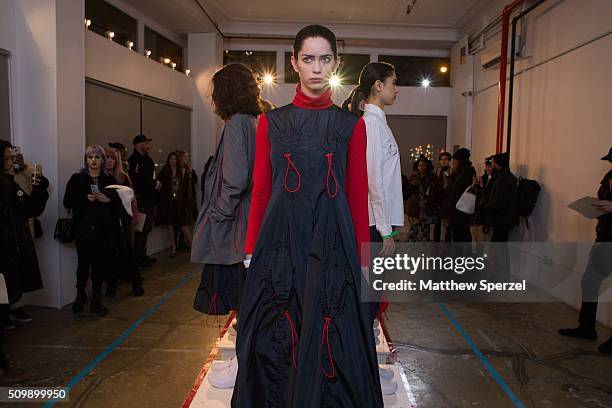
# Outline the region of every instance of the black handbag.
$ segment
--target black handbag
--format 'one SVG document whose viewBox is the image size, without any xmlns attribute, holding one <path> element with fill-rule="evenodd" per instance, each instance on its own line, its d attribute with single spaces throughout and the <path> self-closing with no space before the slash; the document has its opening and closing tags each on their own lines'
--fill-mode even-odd
<svg viewBox="0 0 612 408">
<path fill-rule="evenodd" d="M 75 236 L 75 225 L 73 218 L 61 218 L 58 219 L 55 227 L 54 236 L 55 239 L 63 243 L 73 243 Z"/>
</svg>

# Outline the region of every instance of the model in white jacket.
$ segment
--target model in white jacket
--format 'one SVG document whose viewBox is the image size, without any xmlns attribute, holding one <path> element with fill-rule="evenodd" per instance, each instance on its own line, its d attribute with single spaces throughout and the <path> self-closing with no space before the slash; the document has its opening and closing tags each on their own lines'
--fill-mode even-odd
<svg viewBox="0 0 612 408">
<path fill-rule="evenodd" d="M 398 94 L 397 79 L 393 66 L 389 64 L 376 62 L 367 64 L 361 72 L 359 88 L 363 93 L 366 99 L 365 110 L 363 117 L 366 125 L 367 139 L 367 159 L 369 194 L 369 216 L 370 226 L 375 226 L 383 241 L 383 249 L 379 256 L 389 256 L 395 251 L 393 226 L 404 226 L 404 215 L 401 176 L 400 157 L 398 147 L 392 132 L 387 124 L 384 106 L 393 104 Z"/>
</svg>

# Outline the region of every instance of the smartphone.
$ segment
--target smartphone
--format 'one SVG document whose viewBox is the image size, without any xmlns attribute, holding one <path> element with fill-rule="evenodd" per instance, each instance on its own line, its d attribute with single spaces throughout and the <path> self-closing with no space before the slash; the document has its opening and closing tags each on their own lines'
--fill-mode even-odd
<svg viewBox="0 0 612 408">
<path fill-rule="evenodd" d="M 91 192 L 94 193 L 100 193 L 100 192 L 99 188 L 97 184 L 93 184 L 89 187 L 91 188 Z"/>
</svg>

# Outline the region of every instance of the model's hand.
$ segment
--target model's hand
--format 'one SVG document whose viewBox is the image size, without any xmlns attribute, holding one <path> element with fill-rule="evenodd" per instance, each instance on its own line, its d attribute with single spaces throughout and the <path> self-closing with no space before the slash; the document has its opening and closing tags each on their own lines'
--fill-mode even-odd
<svg viewBox="0 0 612 408">
<path fill-rule="evenodd" d="M 91 202 L 97 201 L 96 200 L 96 196 L 93 194 L 87 194 L 87 199 Z"/>
<path fill-rule="evenodd" d="M 597 208 L 598 208 L 609 213 L 612 212 L 612 201 L 606 200 L 599 200 L 597 204 Z"/>
<path fill-rule="evenodd" d="M 395 252 L 395 242 L 393 237 L 388 237 L 390 238 L 383 238 L 383 244 L 382 249 L 379 254 L 380 257 L 385 257 L 392 256 Z"/>
</svg>

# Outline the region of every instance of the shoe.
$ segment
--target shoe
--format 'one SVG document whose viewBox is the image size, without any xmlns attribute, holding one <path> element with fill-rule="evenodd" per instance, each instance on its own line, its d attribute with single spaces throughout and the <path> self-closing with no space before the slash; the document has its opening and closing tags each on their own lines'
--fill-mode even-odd
<svg viewBox="0 0 612 408">
<path fill-rule="evenodd" d="M 220 360 L 216 360 L 212 362 L 210 369 L 211 372 L 218 372 L 223 370 L 227 368 L 233 364 L 236 357 L 234 357 L 230 359 L 225 361 Z"/>
<path fill-rule="evenodd" d="M 98 293 L 98 295 L 92 295 L 92 300 L 90 306 L 90 311 L 95 314 L 99 317 L 104 317 L 108 314 L 109 310 L 108 308 L 103 305 L 102 305 L 101 300 L 100 302 L 101 297 Z"/>
<path fill-rule="evenodd" d="M 73 314 L 75 315 L 79 315 L 83 313 L 84 309 L 84 307 L 87 297 L 85 293 L 78 293 L 76 298 L 72 306 Z"/>
<path fill-rule="evenodd" d="M 380 329 L 376 328 L 374 328 L 374 335 L 377 339 L 379 337 L 381 333 Z"/>
<path fill-rule="evenodd" d="M 176 248 L 171 248 L 170 251 L 170 258 L 175 258 L 176 256 L 176 250 L 177 252 Z"/>
<path fill-rule="evenodd" d="M 16 321 L 22 323 L 32 322 L 32 317 L 26 313 L 23 307 L 20 308 L 12 310 L 10 310 L 9 313 L 14 316 Z"/>
<path fill-rule="evenodd" d="M 7 316 L 3 323 L 4 329 L 6 331 L 10 330 L 14 330 L 16 327 L 15 322 L 9 317 L 11 316 Z"/>
<path fill-rule="evenodd" d="M 374 327 L 376 329 L 380 327 L 380 322 L 378 320 L 374 320 L 373 328 Z"/>
<path fill-rule="evenodd" d="M 108 298 L 115 298 L 117 293 L 117 285 L 115 284 L 107 284 L 107 289 L 105 295 Z"/>
<path fill-rule="evenodd" d="M 612 354 L 612 335 L 607 341 L 603 343 L 598 347 L 598 351 L 601 353 L 608 354 Z"/>
<path fill-rule="evenodd" d="M 221 389 L 233 388 L 235 384 L 238 367 L 238 363 L 237 359 L 233 359 L 231 364 L 224 368 L 218 371 L 214 371 L 209 374 L 208 377 L 209 382 L 213 387 Z"/>
<path fill-rule="evenodd" d="M 379 375 L 381 379 L 381 381 L 383 380 L 390 381 L 392 380 L 394 376 L 394 372 L 392 369 L 388 368 L 384 368 L 379 366 Z"/>
<path fill-rule="evenodd" d="M 394 395 L 398 387 L 397 383 L 393 381 L 387 380 L 385 380 L 381 378 L 381 384 L 382 394 L 385 395 Z"/>
<path fill-rule="evenodd" d="M 597 340 L 597 334 L 595 329 L 590 329 L 582 327 L 578 327 L 571 329 L 559 329 L 559 334 L 563 336 L 577 338 L 581 338 L 591 340 Z"/>
<path fill-rule="evenodd" d="M 137 297 L 145 295 L 144 294 L 144 289 L 141 284 L 133 284 L 132 289 L 133 296 Z"/>
</svg>

